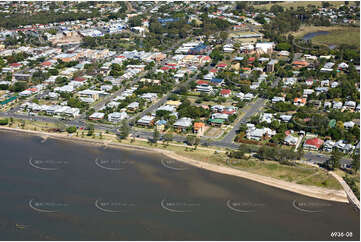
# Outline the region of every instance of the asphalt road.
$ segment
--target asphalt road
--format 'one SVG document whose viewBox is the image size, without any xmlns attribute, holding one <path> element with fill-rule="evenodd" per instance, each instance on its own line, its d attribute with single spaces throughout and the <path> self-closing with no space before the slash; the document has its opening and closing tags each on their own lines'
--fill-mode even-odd
<svg viewBox="0 0 361 242">
<path fill-rule="evenodd" d="M 238 131 L 242 123 L 246 122 L 248 119 L 258 112 L 264 107 L 266 100 L 262 98 L 258 98 L 255 102 L 248 106 L 246 107 L 250 107 L 248 109 L 241 119 L 236 123 L 232 129 L 222 140 L 223 144 L 224 143 L 232 144 L 236 135 L 237 135 L 237 131 Z"/>
</svg>

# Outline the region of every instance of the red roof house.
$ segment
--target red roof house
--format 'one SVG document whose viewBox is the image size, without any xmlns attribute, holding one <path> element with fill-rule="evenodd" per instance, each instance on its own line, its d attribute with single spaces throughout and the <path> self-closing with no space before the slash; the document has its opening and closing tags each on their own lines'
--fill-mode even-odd
<svg viewBox="0 0 361 242">
<path fill-rule="evenodd" d="M 83 77 L 76 77 L 74 80 L 74 81 L 83 82 L 87 79 Z"/>
<path fill-rule="evenodd" d="M 160 70 L 166 71 L 170 69 L 170 67 L 164 66 L 160 68 L 162 69 Z"/>
<path fill-rule="evenodd" d="M 14 68 L 19 67 L 22 65 L 18 63 L 13 63 L 9 65 L 12 67 L 16 67 Z"/>
<path fill-rule="evenodd" d="M 307 139 L 304 144 L 305 145 L 303 145 L 305 149 L 319 150 L 323 144 L 325 142 L 321 139 L 317 138 L 310 138 L 312 139 Z"/>
<path fill-rule="evenodd" d="M 248 62 L 254 62 L 256 58 L 254 57 L 249 57 L 248 60 Z"/>
<path fill-rule="evenodd" d="M 294 98 L 294 105 L 299 106 L 304 106 L 306 104 L 307 100 L 306 98 Z"/>
<path fill-rule="evenodd" d="M 229 89 L 223 89 L 220 91 L 220 95 L 224 97 L 229 97 L 231 93 L 231 90 Z"/>
<path fill-rule="evenodd" d="M 214 73 L 216 73 L 218 70 L 216 68 L 212 68 L 209 72 Z"/>
<path fill-rule="evenodd" d="M 224 63 L 220 63 L 216 66 L 219 68 L 224 68 L 228 65 Z"/>
<path fill-rule="evenodd" d="M 54 63 L 47 61 L 40 64 L 45 67 L 49 67 Z"/>
<path fill-rule="evenodd" d="M 199 80 L 195 83 L 197 83 L 197 85 L 207 85 L 210 83 L 207 81 L 203 80 Z"/>
</svg>

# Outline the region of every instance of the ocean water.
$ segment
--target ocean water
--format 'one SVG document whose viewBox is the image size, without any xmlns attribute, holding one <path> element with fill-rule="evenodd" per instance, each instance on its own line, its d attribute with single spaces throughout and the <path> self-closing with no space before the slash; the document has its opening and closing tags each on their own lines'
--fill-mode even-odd
<svg viewBox="0 0 361 242">
<path fill-rule="evenodd" d="M 40 137 L 25 135 L 19 133 L 0 131 L 0 240 L 336 240 L 359 240 L 359 215 L 347 204 L 315 199 L 248 180 L 207 171 L 172 160 L 160 155 L 140 150 L 112 149 L 52 139 L 44 140 Z M 337 235 L 333 232 L 344 232 Z"/>
</svg>

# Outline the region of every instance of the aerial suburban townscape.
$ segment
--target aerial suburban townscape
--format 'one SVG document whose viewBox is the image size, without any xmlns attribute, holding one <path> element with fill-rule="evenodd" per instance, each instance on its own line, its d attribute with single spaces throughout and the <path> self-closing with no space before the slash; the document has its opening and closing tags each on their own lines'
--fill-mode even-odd
<svg viewBox="0 0 361 242">
<path fill-rule="evenodd" d="M 25 184 L 28 175 L 20 165 L 24 166 L 23 157 L 31 175 L 46 182 L 52 180 L 33 170 L 63 170 L 56 183 L 67 179 L 64 173 L 68 172 L 75 187 L 84 186 L 86 179 L 75 180 L 80 167 L 71 168 L 73 155 L 80 159 L 93 152 L 96 166 L 109 170 L 122 170 L 113 159 L 137 159 L 126 166 L 135 166 L 139 174 L 137 179 L 158 183 L 166 192 L 176 179 L 156 173 L 158 168 L 144 161 L 154 155 L 168 157 L 161 160 L 162 166 L 178 172 L 196 168 L 202 170 L 188 176 L 196 184 L 198 192 L 205 190 L 203 196 L 216 199 L 237 189 L 235 185 L 214 175 L 201 175 L 205 170 L 238 177 L 245 187 L 252 181 L 252 194 L 262 193 L 265 198 L 275 193 L 274 198 L 290 200 L 290 214 L 320 212 L 324 217 L 304 216 L 299 237 L 295 236 L 297 226 L 292 226 L 295 231 L 284 234 L 277 230 L 263 234 L 229 233 L 226 228 L 217 234 L 217 229 L 209 227 L 210 234 L 199 221 L 199 234 L 187 233 L 186 225 L 179 222 L 177 231 L 170 225 L 165 226 L 160 217 L 152 226 L 147 219 L 134 223 L 145 229 L 132 234 L 113 232 L 100 229 L 98 235 L 94 235 L 99 225 L 89 224 L 87 235 L 64 227 L 64 233 L 57 232 L 47 225 L 40 229 L 35 226 L 60 221 L 77 225 L 89 222 L 78 217 L 69 217 L 65 207 L 77 206 L 64 202 L 66 196 L 79 203 L 85 197 L 71 198 L 70 194 L 62 196 L 62 203 L 53 200 L 44 210 L 44 203 L 31 203 L 35 199 L 41 200 L 41 194 L 24 196 L 32 210 L 63 213 L 62 217 L 27 217 L 30 225 L 9 216 L 9 220 L 0 218 L 0 239 L 5 234 L 5 240 L 65 240 L 215 240 L 359 240 L 360 158 L 360 1 L 242 1 L 234 2 L 212 1 L 122 1 L 105 2 L 69 1 L 10 2 L 0 1 L 0 149 L 4 163 L 0 165 L 0 181 L 5 180 L 4 189 L 10 194 L 6 184 L 12 185 L 10 176 L 16 167 L 7 163 L 14 159 L 19 165 Z M 188 212 L 207 208 L 204 203 L 165 202 L 161 196 L 161 208 L 171 212 Z M 327 206 L 307 207 L 301 198 L 329 202 Z M 236 212 L 245 211 L 242 203 L 232 203 L 228 199 L 225 206 Z M 111 211 L 109 203 L 95 201 L 95 206 L 104 212 Z M 26 138 L 15 140 L 18 134 L 41 137 L 41 141 Z M 89 170 L 89 182 L 93 183 L 100 175 Z M 253 205 L 252 210 L 264 207 L 272 211 L 272 204 Z M 106 153 L 114 162 L 98 161 Z M 104 185 L 111 182 L 111 175 L 103 175 Z M 182 186 L 172 188 L 187 196 Z M 94 147 L 86 152 L 80 144 L 84 144 Z M 121 208 L 132 210 L 131 206 L 123 202 Z M 306 232 L 320 225 L 319 232 Z M 13 203 L 13 196 L 9 194 L 8 205 Z M 130 174 L 125 183 L 134 182 Z M 329 227 L 319 224 L 331 220 Z M 75 188 L 74 193 L 88 190 Z M 125 225 L 133 232 L 132 223 Z M 145 157 L 128 158 L 133 154 Z M 252 199 L 248 198 L 248 210 Z M 38 179 L 33 184 L 42 184 Z"/>
</svg>

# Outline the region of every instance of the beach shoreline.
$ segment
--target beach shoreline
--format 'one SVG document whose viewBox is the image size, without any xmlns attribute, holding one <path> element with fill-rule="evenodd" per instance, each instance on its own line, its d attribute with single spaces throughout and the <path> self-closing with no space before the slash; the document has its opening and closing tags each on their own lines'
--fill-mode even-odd
<svg viewBox="0 0 361 242">
<path fill-rule="evenodd" d="M 51 138 L 73 142 L 89 145 L 104 146 L 111 148 L 133 150 L 140 150 L 148 152 L 155 152 L 163 155 L 167 157 L 199 168 L 218 173 L 228 175 L 244 178 L 250 180 L 281 189 L 300 194 L 306 196 L 320 199 L 345 203 L 349 203 L 347 196 L 344 190 L 335 190 L 312 186 L 303 185 L 289 182 L 240 170 L 226 166 L 213 164 L 206 162 L 196 160 L 177 154 L 173 151 L 166 150 L 158 148 L 151 148 L 128 144 L 93 140 L 61 134 L 57 134 L 40 131 L 36 131 L 0 126 L 0 130 L 18 132 L 35 136 L 39 136 L 45 139 L 49 137 Z"/>
</svg>

